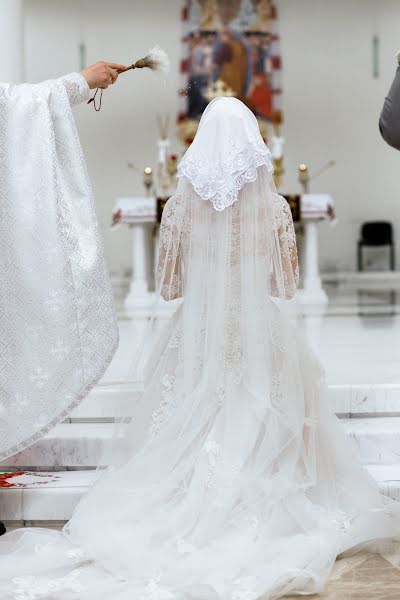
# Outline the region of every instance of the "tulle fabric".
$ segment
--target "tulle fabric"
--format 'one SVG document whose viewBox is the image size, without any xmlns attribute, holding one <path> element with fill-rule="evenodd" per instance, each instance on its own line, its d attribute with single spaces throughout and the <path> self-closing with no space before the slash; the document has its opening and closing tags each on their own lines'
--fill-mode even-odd
<svg viewBox="0 0 400 600">
<path fill-rule="evenodd" d="M 0 540 L 0 597 L 5 600 L 59 599 L 106 600 L 168 600 L 255 600 L 260 597 L 271 600 L 290 593 L 309 594 L 321 591 L 337 555 L 356 546 L 376 550 L 380 539 L 393 539 L 400 531 L 400 505 L 380 495 L 375 484 L 359 464 L 356 449 L 328 409 L 323 371 L 285 309 L 294 293 L 297 265 L 292 222 L 285 201 L 277 195 L 268 172 L 261 167 L 256 181 L 244 186 L 234 204 L 221 213 L 202 200 L 185 179 L 181 179 L 177 193 L 166 205 L 160 237 L 159 288 L 165 300 L 185 296 L 162 333 L 158 335 L 147 364 L 143 397 L 131 423 L 123 423 L 124 434 L 113 464 L 81 502 L 63 533 L 30 529 L 13 532 Z"/>
<path fill-rule="evenodd" d="M 235 600 L 279 597 L 288 593 L 314 593 L 322 588 L 337 556 L 348 549 L 400 533 L 400 505 L 380 495 L 376 485 L 358 462 L 356 447 L 346 437 L 336 417 L 328 410 L 324 372 L 299 331 L 294 297 L 299 276 L 293 223 L 287 202 L 277 194 L 269 169 L 260 165 L 255 181 L 244 184 L 235 202 L 219 213 L 182 177 L 176 194 L 166 205 L 161 226 L 158 277 L 160 297 L 168 301 L 184 298 L 146 357 L 144 393 L 131 422 L 126 424 L 113 466 L 80 505 L 65 531 L 70 539 L 111 572 L 123 576 L 139 597 L 155 584 L 154 598 L 212 598 Z M 99 529 L 99 514 L 104 515 L 110 505 L 114 517 Z M 102 535 L 108 544 L 100 548 Z"/>
</svg>

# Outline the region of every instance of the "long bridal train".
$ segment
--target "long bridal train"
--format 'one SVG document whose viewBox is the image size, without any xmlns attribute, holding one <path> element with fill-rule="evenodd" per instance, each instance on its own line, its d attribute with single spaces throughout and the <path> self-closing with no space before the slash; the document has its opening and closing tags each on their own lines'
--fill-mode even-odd
<svg viewBox="0 0 400 600">
<path fill-rule="evenodd" d="M 167 300 L 183 296 L 183 301 L 155 343 L 146 369 L 144 394 L 131 422 L 123 424 L 124 436 L 117 446 L 114 465 L 107 470 L 80 504 L 63 532 L 27 529 L 8 534 L 0 540 L 0 595 L 2 599 L 95 600 L 255 600 L 261 597 L 271 600 L 290 593 L 309 594 L 322 590 L 338 554 L 348 550 L 397 551 L 395 536 L 400 536 L 400 504 L 380 495 L 376 485 L 358 462 L 356 445 L 346 437 L 336 417 L 328 411 L 323 370 L 305 342 L 293 318 L 293 297 L 298 273 L 294 231 L 290 211 L 273 187 L 271 162 L 253 114 L 237 99 L 215 99 L 204 112 L 196 139 L 180 164 L 178 192 L 165 206 L 160 235 L 159 281 L 161 295 Z"/>
</svg>

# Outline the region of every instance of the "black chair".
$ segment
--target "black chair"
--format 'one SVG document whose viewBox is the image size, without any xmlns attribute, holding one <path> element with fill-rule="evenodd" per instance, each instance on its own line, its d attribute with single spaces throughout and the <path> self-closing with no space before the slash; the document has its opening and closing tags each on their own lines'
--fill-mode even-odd
<svg viewBox="0 0 400 600">
<path fill-rule="evenodd" d="M 395 271 L 395 249 L 393 237 L 393 228 L 391 222 L 379 221 L 374 222 L 367 222 L 361 225 L 360 238 L 358 242 L 358 270 L 363 272 L 363 253 L 362 251 L 364 246 L 369 247 L 389 246 L 390 250 L 390 269 Z"/>
</svg>

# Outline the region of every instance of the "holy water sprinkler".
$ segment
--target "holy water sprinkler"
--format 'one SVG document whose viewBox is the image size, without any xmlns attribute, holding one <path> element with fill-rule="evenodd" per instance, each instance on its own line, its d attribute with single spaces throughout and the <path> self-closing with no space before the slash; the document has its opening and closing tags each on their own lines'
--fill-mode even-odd
<svg viewBox="0 0 400 600">
<path fill-rule="evenodd" d="M 124 72 L 130 70 L 138 68 L 148 68 L 154 71 L 163 72 L 169 71 L 170 63 L 169 58 L 165 51 L 156 45 L 151 49 L 145 57 L 140 59 L 128 67 Z"/>
<path fill-rule="evenodd" d="M 169 71 L 170 65 L 170 61 L 168 56 L 165 51 L 157 45 L 150 50 L 145 57 L 138 60 L 126 68 L 117 72 L 120 74 L 135 69 L 148 68 L 153 71 L 160 73 L 165 73 Z M 96 98 L 99 91 L 98 87 L 94 95 L 88 102 L 88 104 L 92 103 L 96 112 L 100 111 L 102 104 L 102 100 L 103 90 L 101 90 L 99 99 L 97 105 Z"/>
</svg>

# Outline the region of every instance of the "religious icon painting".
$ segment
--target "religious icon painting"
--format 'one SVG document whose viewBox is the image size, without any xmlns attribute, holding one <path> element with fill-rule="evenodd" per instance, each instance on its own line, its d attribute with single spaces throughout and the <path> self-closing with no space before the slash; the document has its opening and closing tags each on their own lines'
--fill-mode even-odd
<svg viewBox="0 0 400 600">
<path fill-rule="evenodd" d="M 279 32 L 276 5 L 273 0 L 186 0 L 182 15 L 184 32 L 183 39 L 183 58 L 181 68 L 181 111 L 178 120 L 181 124 L 181 136 L 188 145 L 193 137 L 193 121 L 198 120 L 209 101 L 218 96 L 235 96 L 244 102 L 257 116 L 263 137 L 267 138 L 266 128 L 271 124 L 279 126 L 282 122 L 281 107 L 281 59 L 279 49 Z"/>
</svg>

